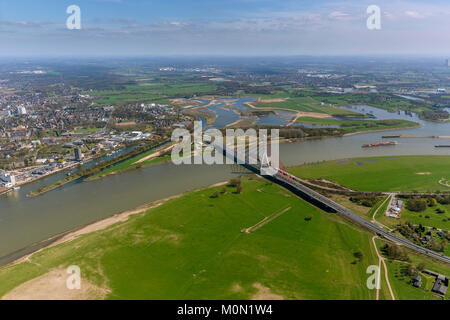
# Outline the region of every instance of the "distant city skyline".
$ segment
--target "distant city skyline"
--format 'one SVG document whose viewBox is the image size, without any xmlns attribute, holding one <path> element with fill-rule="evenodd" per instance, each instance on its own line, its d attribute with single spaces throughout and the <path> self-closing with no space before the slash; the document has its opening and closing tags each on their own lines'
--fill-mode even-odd
<svg viewBox="0 0 450 320">
<path fill-rule="evenodd" d="M 0 0 L 0 56 L 67 56 L 90 55 L 207 55 L 230 56 L 317 55 L 364 55 L 397 54 L 440 55 L 450 59 L 450 35 L 447 31 L 450 25 L 450 2 L 441 0 L 421 1 L 379 0 L 360 0 L 342 1 L 320 0 L 285 0 L 281 1 L 259 0 L 230 0 L 226 1 L 208 0 L 187 1 L 183 0 L 150 1 L 138 0 L 18 0 L 14 1 Z M 65 11 L 72 4 L 81 8 L 81 30 L 68 30 L 65 23 L 69 15 Z M 366 25 L 368 15 L 366 11 L 369 5 L 378 5 L 381 10 L 381 30 L 369 30 Z"/>
</svg>

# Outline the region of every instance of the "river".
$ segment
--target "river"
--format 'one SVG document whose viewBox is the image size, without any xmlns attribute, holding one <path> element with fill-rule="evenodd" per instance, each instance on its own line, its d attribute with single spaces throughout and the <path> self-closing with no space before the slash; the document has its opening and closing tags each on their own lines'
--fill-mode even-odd
<svg viewBox="0 0 450 320">
<path fill-rule="evenodd" d="M 160 199 L 229 179 L 238 174 L 233 172 L 233 165 L 190 165 L 176 166 L 172 164 L 161 164 L 119 174 L 88 182 L 76 181 L 37 197 L 29 198 L 26 194 L 61 178 L 64 174 L 58 174 L 24 186 L 19 190 L 0 196 L 0 265 L 8 263 L 45 245 L 45 240 L 51 237 L 123 211 Z M 382 135 L 412 134 L 419 136 L 450 136 L 450 124 L 428 122 L 418 119 L 416 115 L 399 114 L 365 106 L 350 107 L 355 111 L 372 113 L 377 119 L 390 118 L 406 119 L 419 122 L 421 127 L 409 129 L 367 133 L 343 137 L 304 141 L 280 145 L 280 154 L 282 163 L 289 166 L 318 161 L 354 157 L 412 155 L 450 155 L 450 148 L 434 148 L 436 144 L 450 144 L 450 138 L 437 139 L 429 138 L 395 138 L 399 145 L 379 148 L 361 148 L 362 144 L 382 141 Z M 221 110 L 213 126 L 222 127 L 239 119 L 238 114 L 231 110 L 226 111 L 221 102 L 210 107 L 212 111 Z M 272 115 L 266 116 L 267 124 L 276 124 L 287 123 L 290 117 L 285 113 L 278 117 Z M 248 98 L 240 98 L 237 103 L 241 107 Z"/>
</svg>

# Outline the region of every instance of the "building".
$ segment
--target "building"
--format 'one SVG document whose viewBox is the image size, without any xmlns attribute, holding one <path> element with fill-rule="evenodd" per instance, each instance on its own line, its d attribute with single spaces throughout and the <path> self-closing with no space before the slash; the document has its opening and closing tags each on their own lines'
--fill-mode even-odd
<svg viewBox="0 0 450 320">
<path fill-rule="evenodd" d="M 23 106 L 18 106 L 17 109 L 17 113 L 20 115 L 26 115 L 27 113 L 27 111 L 25 107 Z"/>
<path fill-rule="evenodd" d="M 399 218 L 400 216 L 400 214 L 404 204 L 403 201 L 398 199 L 393 195 L 386 211 L 385 215 L 389 217 L 395 218 Z"/>
<path fill-rule="evenodd" d="M 420 288 L 422 284 L 421 277 L 420 275 L 416 275 L 412 278 L 413 286 L 419 288 Z"/>
<path fill-rule="evenodd" d="M 446 66 L 449 67 L 450 67 L 450 59 L 446 59 Z"/>
<path fill-rule="evenodd" d="M 436 278 L 436 280 L 432 289 L 432 291 L 439 294 L 444 296 L 446 293 L 448 288 L 449 280 L 446 276 L 439 274 Z"/>
<path fill-rule="evenodd" d="M 84 154 L 82 152 L 80 148 L 74 148 L 74 153 L 76 162 L 77 161 L 82 161 L 84 158 Z"/>
<path fill-rule="evenodd" d="M 5 172 L 0 172 L 0 181 L 4 183 L 5 185 L 5 187 L 13 187 L 16 183 L 16 181 L 15 176 L 9 173 Z"/>
</svg>

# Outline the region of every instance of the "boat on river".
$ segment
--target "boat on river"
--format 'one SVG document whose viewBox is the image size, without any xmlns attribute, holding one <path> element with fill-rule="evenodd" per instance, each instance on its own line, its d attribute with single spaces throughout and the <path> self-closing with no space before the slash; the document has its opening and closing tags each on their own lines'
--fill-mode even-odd
<svg viewBox="0 0 450 320">
<path fill-rule="evenodd" d="M 375 147 L 386 146 L 397 145 L 397 142 L 395 141 L 392 141 L 388 142 L 383 142 L 371 144 L 366 144 L 362 145 L 362 148 L 371 148 Z"/>
</svg>

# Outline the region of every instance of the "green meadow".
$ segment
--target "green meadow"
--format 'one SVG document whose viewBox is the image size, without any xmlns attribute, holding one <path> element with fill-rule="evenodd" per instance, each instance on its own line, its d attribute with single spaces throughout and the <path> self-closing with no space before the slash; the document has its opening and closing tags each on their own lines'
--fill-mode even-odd
<svg viewBox="0 0 450 320">
<path fill-rule="evenodd" d="M 408 265 L 410 264 L 417 269 L 420 264 L 423 264 L 425 269 L 431 270 L 446 275 L 450 275 L 450 266 L 437 263 L 418 255 L 412 253 L 408 254 L 409 262 L 386 260 L 386 264 L 388 269 L 389 279 L 392 289 L 397 300 L 442 300 L 431 292 L 435 279 L 435 278 L 420 271 L 420 275 L 422 278 L 422 286 L 419 288 L 414 287 L 411 282 L 412 276 L 408 274 Z M 380 252 L 384 243 L 377 238 L 376 243 Z M 448 295 L 445 297 L 448 299 Z"/>
<path fill-rule="evenodd" d="M 427 207 L 426 211 L 420 212 L 415 212 L 408 210 L 405 207 L 403 210 L 400 217 L 400 221 L 396 219 L 389 218 L 384 215 L 384 211 L 378 215 L 377 220 L 385 225 L 393 228 L 400 222 L 409 222 L 415 225 L 419 225 L 420 224 L 424 226 L 438 228 L 446 230 L 450 230 L 450 205 L 437 204 L 435 207 Z M 436 208 L 444 209 L 446 213 L 437 213 Z M 446 253 L 447 255 L 450 251 Z"/>
<path fill-rule="evenodd" d="M 450 178 L 450 156 L 396 156 L 394 157 L 384 157 L 362 158 L 346 159 L 329 161 L 289 168 L 289 171 L 295 175 L 302 178 L 324 178 L 333 181 L 350 188 L 362 191 L 409 191 L 416 190 L 420 191 L 437 190 L 450 190 L 437 182 L 443 177 Z"/>
<path fill-rule="evenodd" d="M 345 120 L 325 119 L 309 117 L 300 117 L 295 121 L 298 123 L 302 123 L 318 125 L 329 125 L 338 126 L 345 131 L 349 132 L 375 130 L 380 130 L 396 128 L 402 128 L 409 127 L 418 126 L 418 124 L 414 122 L 405 120 L 394 120 L 396 119 L 388 120 Z"/>
<path fill-rule="evenodd" d="M 87 180 L 91 180 L 111 174 L 113 174 L 141 167 L 165 162 L 170 161 L 170 155 L 165 155 L 159 156 L 137 163 L 140 160 L 156 152 L 156 150 L 152 149 L 137 155 L 129 159 L 114 165 L 89 177 Z"/>
<path fill-rule="evenodd" d="M 277 297 L 287 299 L 374 299 L 376 293 L 366 288 L 366 267 L 379 263 L 370 240 L 371 235 L 334 215 L 319 210 L 278 186 L 261 179 L 252 177 L 242 180 L 242 194 L 236 194 L 236 188 L 229 186 L 218 186 L 190 192 L 140 214 L 133 215 L 126 221 L 36 253 L 27 261 L 0 269 L 0 297 L 19 285 L 55 269 L 75 265 L 80 266 L 84 281 L 107 291 L 106 299 L 244 299 Z M 242 233 L 242 229 L 254 226 L 270 215 L 273 219 L 248 233 Z M 355 252 L 361 252 L 364 256 L 360 262 L 355 256 Z"/>
<path fill-rule="evenodd" d="M 357 115 L 360 116 L 364 116 L 349 110 L 327 105 L 321 103 L 315 99 L 311 97 L 307 96 L 308 97 L 301 97 L 289 98 L 284 101 L 280 102 L 258 103 L 252 104 L 256 107 L 264 108 L 281 109 L 288 109 L 297 111 L 308 112 L 320 113 L 332 115 L 337 116 L 353 116 Z"/>
<path fill-rule="evenodd" d="M 366 105 L 381 108 L 390 111 L 395 111 L 399 109 L 405 110 L 409 110 L 417 112 L 427 110 L 427 106 L 423 104 L 415 103 L 409 100 L 393 95 L 384 94 L 380 93 L 374 94 L 355 94 L 351 93 L 343 94 L 321 94 L 319 93 L 316 99 L 322 99 L 321 101 L 332 104 L 337 105 L 343 106 L 356 105 Z"/>
<path fill-rule="evenodd" d="M 325 178 L 356 190 L 365 191 L 434 191 L 438 190 L 445 191 L 450 191 L 450 189 L 437 183 L 441 178 L 450 176 L 449 166 L 450 162 L 450 156 L 399 156 L 395 157 L 382 157 L 336 160 L 290 168 L 291 173 L 302 178 Z M 415 225 L 421 224 L 425 226 L 450 230 L 450 205 L 438 204 L 434 207 L 428 207 L 422 212 L 414 212 L 404 208 L 399 220 L 384 216 L 388 203 L 387 201 L 377 213 L 376 220 L 393 229 L 399 222 L 409 222 Z M 371 219 L 374 212 L 373 208 L 366 214 L 361 214 L 367 218 Z M 357 208 L 351 208 L 354 204 L 348 201 L 344 205 L 358 212 Z M 443 209 L 445 213 L 438 213 L 436 209 Z"/>
<path fill-rule="evenodd" d="M 162 83 L 149 81 L 148 83 L 128 85 L 123 88 L 119 88 L 114 90 L 106 90 L 89 92 L 89 94 L 95 97 L 94 102 L 99 105 L 104 104 L 131 103 L 147 103 L 151 102 L 160 103 L 170 103 L 169 98 L 173 96 L 183 95 L 202 94 L 213 92 L 217 89 L 217 85 L 202 82 L 194 83 Z"/>
</svg>

